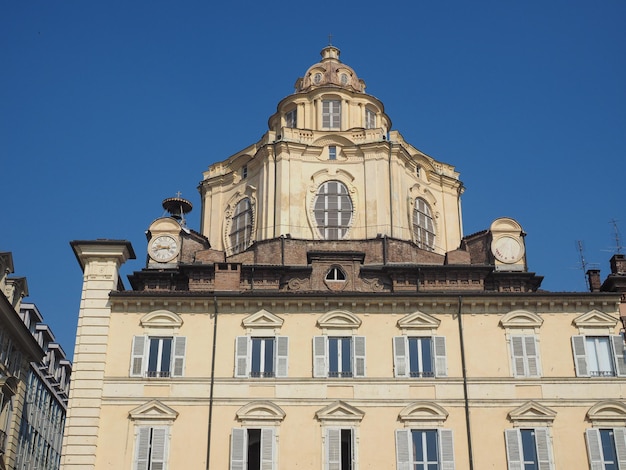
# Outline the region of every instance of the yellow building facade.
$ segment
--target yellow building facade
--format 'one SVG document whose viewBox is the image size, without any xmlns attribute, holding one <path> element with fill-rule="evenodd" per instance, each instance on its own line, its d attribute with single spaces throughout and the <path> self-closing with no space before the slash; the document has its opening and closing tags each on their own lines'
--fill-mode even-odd
<svg viewBox="0 0 626 470">
<path fill-rule="evenodd" d="M 171 216 L 155 220 L 148 229 L 147 265 L 129 277 L 129 290 L 119 278 L 119 267 L 136 255 L 128 242 L 115 240 L 75 241 L 71 243 L 84 275 L 62 461 L 63 469 L 361 470 L 366 469 L 626 469 L 626 368 L 620 311 L 619 281 L 590 292 L 554 293 L 539 290 L 542 278 L 527 269 L 523 227 L 511 218 L 499 218 L 481 233 L 463 236 L 460 203 L 463 186 L 454 167 L 422 153 L 394 131 L 381 101 L 365 92 L 365 82 L 339 59 L 339 49 L 331 45 L 322 50 L 322 60 L 310 67 L 268 121 L 269 129 L 259 142 L 208 168 L 199 187 L 202 200 L 200 232 L 185 226 L 191 203 L 176 197 L 162 203 Z M 621 279 L 623 259 L 616 259 L 613 279 Z"/>
</svg>

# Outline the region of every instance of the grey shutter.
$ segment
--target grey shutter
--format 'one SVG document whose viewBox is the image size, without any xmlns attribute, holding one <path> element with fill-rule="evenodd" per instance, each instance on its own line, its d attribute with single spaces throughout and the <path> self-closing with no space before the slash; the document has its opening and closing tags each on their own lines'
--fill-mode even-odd
<svg viewBox="0 0 626 470">
<path fill-rule="evenodd" d="M 276 377 L 288 377 L 288 336 L 275 336 L 276 344 L 276 358 L 275 373 Z"/>
<path fill-rule="evenodd" d="M 313 377 L 325 377 L 328 375 L 327 364 L 327 336 L 315 336 L 313 339 Z"/>
<path fill-rule="evenodd" d="M 235 353 L 235 377 L 248 377 L 248 361 L 249 349 L 250 337 L 246 336 L 236 336 Z"/>
<path fill-rule="evenodd" d="M 618 376 L 626 376 L 626 365 L 624 355 L 624 341 L 621 335 L 614 335 L 610 336 L 612 344 L 614 353 L 616 374 Z"/>
<path fill-rule="evenodd" d="M 165 466 L 165 456 L 166 438 L 167 432 L 166 428 L 160 427 L 158 428 L 153 428 L 151 448 L 151 463 L 150 470 L 164 470 Z"/>
<path fill-rule="evenodd" d="M 275 466 L 275 444 L 274 429 L 270 428 L 265 428 L 261 430 L 261 446 L 260 450 L 261 454 L 261 470 L 274 470 Z"/>
<path fill-rule="evenodd" d="M 454 454 L 453 439 L 453 435 L 452 430 L 448 429 L 439 429 L 439 440 L 440 444 L 439 451 L 439 457 L 441 470 L 455 470 Z"/>
<path fill-rule="evenodd" d="M 130 377 L 139 377 L 143 376 L 143 363 L 145 355 L 145 350 L 148 342 L 146 336 L 134 336 L 132 346 L 131 358 Z"/>
<path fill-rule="evenodd" d="M 589 374 L 585 350 L 585 335 L 576 335 L 572 337 L 572 344 L 576 371 L 576 375 L 580 377 L 583 376 L 589 376 Z"/>
<path fill-rule="evenodd" d="M 520 433 L 518 429 L 507 429 L 505 432 L 505 439 L 507 455 L 508 470 L 523 470 L 522 463 L 522 446 Z"/>
<path fill-rule="evenodd" d="M 447 369 L 446 346 L 446 338 L 443 336 L 432 336 L 434 347 L 433 346 L 434 356 L 434 368 L 436 377 L 447 377 Z"/>
<path fill-rule="evenodd" d="M 186 337 L 182 336 L 178 336 L 173 338 L 173 346 L 172 369 L 171 367 L 173 377 L 182 377 L 184 372 L 185 357 L 186 347 Z"/>
<path fill-rule="evenodd" d="M 411 470 L 411 455 L 410 451 L 411 447 L 411 431 L 408 429 L 400 429 L 396 431 L 396 470 Z"/>
<path fill-rule="evenodd" d="M 366 357 L 365 336 L 353 336 L 354 346 L 354 377 L 365 377 L 366 371 Z"/>
<path fill-rule="evenodd" d="M 511 337 L 511 349 L 513 369 L 513 373 L 515 377 L 522 377 L 526 375 L 526 370 L 524 356 L 524 341 L 523 336 L 516 335 Z"/>
<path fill-rule="evenodd" d="M 618 463 L 619 463 L 619 469 L 626 469 L 626 428 L 622 427 L 618 428 L 614 428 L 613 430 Z"/>
<path fill-rule="evenodd" d="M 394 377 L 404 377 L 408 376 L 407 365 L 407 351 L 408 347 L 407 346 L 408 338 L 405 336 L 397 336 L 393 338 L 394 369 Z"/>
<path fill-rule="evenodd" d="M 139 427 L 137 435 L 134 470 L 148 470 L 148 462 L 150 447 L 150 435 L 151 427 Z"/>
<path fill-rule="evenodd" d="M 532 377 L 538 377 L 540 374 L 539 361 L 539 357 L 536 339 L 535 335 L 525 335 L 524 338 L 524 346 L 527 364 L 527 376 Z"/>
<path fill-rule="evenodd" d="M 234 428 L 233 427 L 231 437 L 230 469 L 231 470 L 246 470 L 247 466 L 247 429 L 241 428 Z"/>
<path fill-rule="evenodd" d="M 553 470 L 553 462 L 549 432 L 548 428 L 543 427 L 534 429 L 537 450 L 538 464 L 538 470 Z"/>
<path fill-rule="evenodd" d="M 586 437 L 588 454 L 590 462 L 590 470 L 604 470 L 604 466 L 602 456 L 601 448 L 600 433 L 598 429 L 586 429 Z"/>
<path fill-rule="evenodd" d="M 341 429 L 337 428 L 328 428 L 326 432 L 326 470 L 341 470 Z"/>
</svg>

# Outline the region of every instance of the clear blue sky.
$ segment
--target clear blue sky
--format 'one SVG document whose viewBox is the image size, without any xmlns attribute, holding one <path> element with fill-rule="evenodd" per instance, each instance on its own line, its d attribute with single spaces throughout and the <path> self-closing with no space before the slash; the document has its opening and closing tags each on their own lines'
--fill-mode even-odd
<svg viewBox="0 0 626 470">
<path fill-rule="evenodd" d="M 608 260 L 617 248 L 610 219 L 616 219 L 626 245 L 626 4 L 623 0 L 583 1 L 420 1 L 364 2 L 48 1 L 4 1 L 0 5 L 0 170 L 3 205 L 0 251 L 12 251 L 17 276 L 27 276 L 30 294 L 26 300 L 35 303 L 71 358 L 83 276 L 69 245 L 70 240 L 104 238 L 131 240 L 139 259 L 124 266 L 123 277 L 145 265 L 145 229 L 162 214 L 161 201 L 179 191 L 195 205 L 188 221 L 192 228 L 199 229 L 200 203 L 197 186 L 206 167 L 257 141 L 267 129 L 267 120 L 283 97 L 293 92 L 294 83 L 318 57 L 330 34 L 344 61 L 366 81 L 367 91 L 382 100 L 395 128 L 412 144 L 439 160 L 455 165 L 467 189 L 463 198 L 464 234 L 486 229 L 496 217 L 511 216 L 526 230 L 528 268 L 545 277 L 543 288 L 554 291 L 580 291 L 586 288 L 575 241 L 584 241 L 586 261 L 608 274 Z"/>
</svg>

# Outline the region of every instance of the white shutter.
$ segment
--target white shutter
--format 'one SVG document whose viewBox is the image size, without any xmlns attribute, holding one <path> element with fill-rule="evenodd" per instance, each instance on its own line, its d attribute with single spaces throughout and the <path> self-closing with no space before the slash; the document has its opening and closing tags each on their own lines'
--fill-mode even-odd
<svg viewBox="0 0 626 470">
<path fill-rule="evenodd" d="M 505 439 L 507 455 L 508 470 L 523 470 L 522 463 L 522 445 L 520 431 L 517 429 L 507 429 L 505 432 Z"/>
<path fill-rule="evenodd" d="M 524 338 L 524 346 L 527 364 L 527 376 L 532 377 L 536 377 L 540 376 L 540 365 L 538 349 L 536 338 L 534 335 L 525 335 Z"/>
<path fill-rule="evenodd" d="M 186 337 L 182 336 L 178 336 L 173 338 L 173 347 L 172 366 L 171 368 L 173 377 L 179 377 L 183 376 L 185 360 L 186 344 Z"/>
<path fill-rule="evenodd" d="M 438 431 L 439 435 L 439 457 L 441 470 L 455 470 L 454 454 L 453 439 L 453 435 L 452 430 L 448 429 L 441 429 Z"/>
<path fill-rule="evenodd" d="M 233 427 L 231 437 L 230 470 L 246 470 L 247 466 L 247 429 L 241 428 L 234 428 Z"/>
<path fill-rule="evenodd" d="M 139 427 L 137 431 L 136 449 L 135 454 L 134 470 L 148 470 L 148 460 L 150 449 L 150 435 L 151 427 Z"/>
<path fill-rule="evenodd" d="M 619 469 L 626 469 L 626 427 L 613 428 L 614 435 L 615 445 L 617 455 L 617 459 L 619 464 Z"/>
<path fill-rule="evenodd" d="M 513 373 L 514 377 L 524 377 L 526 374 L 526 369 L 524 357 L 524 341 L 523 336 L 516 335 L 511 337 L 511 349 L 513 369 Z"/>
<path fill-rule="evenodd" d="M 325 377 L 328 375 L 327 360 L 327 336 L 315 336 L 313 339 L 313 377 Z"/>
<path fill-rule="evenodd" d="M 411 439 L 411 431 L 408 429 L 400 429 L 396 431 L 396 470 L 411 470 L 411 450 L 412 446 Z M 402 338 L 401 336 L 396 338 Z"/>
<path fill-rule="evenodd" d="M 365 336 L 353 336 L 354 348 L 354 361 L 353 365 L 355 377 L 365 377 L 366 371 L 365 369 L 366 365 L 366 355 Z"/>
<path fill-rule="evenodd" d="M 434 356 L 434 368 L 436 377 L 447 377 L 447 369 L 446 346 L 446 338 L 443 336 L 432 336 L 434 347 L 433 346 Z"/>
<path fill-rule="evenodd" d="M 164 470 L 165 468 L 166 445 L 167 429 L 162 427 L 157 428 L 153 428 L 152 434 L 151 453 L 151 463 L 150 470 Z"/>
<path fill-rule="evenodd" d="M 275 444 L 274 429 L 270 428 L 263 428 L 261 431 L 261 446 L 260 450 L 261 454 L 261 470 L 275 470 Z"/>
<path fill-rule="evenodd" d="M 572 337 L 572 344 L 574 356 L 576 375 L 580 377 L 583 376 L 589 376 L 589 374 L 585 350 L 585 335 L 576 335 Z"/>
<path fill-rule="evenodd" d="M 408 348 L 408 338 L 405 336 L 397 336 L 393 338 L 394 369 L 394 377 L 404 377 L 408 376 L 407 364 L 408 364 L 407 352 Z"/>
<path fill-rule="evenodd" d="M 326 432 L 326 470 L 341 470 L 341 429 L 337 428 L 328 428 Z"/>
<path fill-rule="evenodd" d="M 590 462 L 590 470 L 604 470 L 604 466 L 603 461 L 601 447 L 600 433 L 598 429 L 586 429 L 586 437 L 588 454 Z"/>
<path fill-rule="evenodd" d="M 612 343 L 615 361 L 616 376 L 626 376 L 626 366 L 624 354 L 624 341 L 621 335 L 613 335 L 610 337 Z"/>
<path fill-rule="evenodd" d="M 235 353 L 235 377 L 248 377 L 249 372 L 248 368 L 250 344 L 251 339 L 247 336 L 236 336 Z"/>
<path fill-rule="evenodd" d="M 549 432 L 548 428 L 543 427 L 534 429 L 536 445 L 537 449 L 538 467 L 539 470 L 553 470 L 553 458 L 551 450 L 551 445 Z"/>
<path fill-rule="evenodd" d="M 275 336 L 276 344 L 276 356 L 275 373 L 276 377 L 288 377 L 288 336 Z"/>
<path fill-rule="evenodd" d="M 132 377 L 139 377 L 143 376 L 143 363 L 146 352 L 146 348 L 148 343 L 146 336 L 134 336 L 132 346 L 131 358 L 130 375 Z"/>
</svg>

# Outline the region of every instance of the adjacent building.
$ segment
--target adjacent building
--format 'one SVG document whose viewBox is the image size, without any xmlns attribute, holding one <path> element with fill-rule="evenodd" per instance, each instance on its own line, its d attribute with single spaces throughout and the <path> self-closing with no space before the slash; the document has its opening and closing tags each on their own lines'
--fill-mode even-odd
<svg viewBox="0 0 626 470">
<path fill-rule="evenodd" d="M 158 218 L 147 228 L 146 265 L 129 276 L 129 289 L 119 277 L 119 266 L 136 256 L 130 242 L 115 240 L 72 241 L 71 245 L 84 274 L 62 464 L 63 469 L 229 469 L 233 470 L 502 469 L 612 468 L 626 470 L 626 368 L 620 311 L 622 264 L 593 292 L 547 292 L 540 289 L 542 279 L 526 263 L 525 231 L 516 220 L 503 216 L 479 233 L 463 235 L 460 199 L 464 188 L 454 167 L 425 154 L 394 131 L 381 101 L 365 92 L 365 82 L 339 58 L 339 49 L 328 45 L 269 119 L 269 129 L 259 141 L 207 169 L 199 186 L 202 202 L 199 232 L 184 222 L 192 204 L 178 196 L 162 202 L 168 216 Z"/>
</svg>

